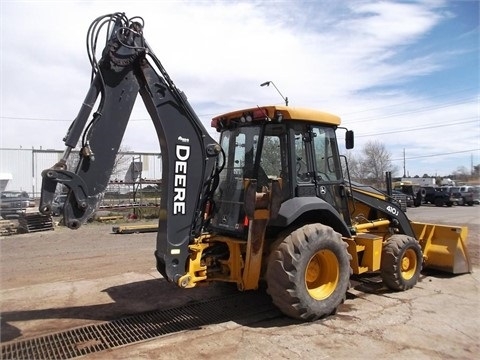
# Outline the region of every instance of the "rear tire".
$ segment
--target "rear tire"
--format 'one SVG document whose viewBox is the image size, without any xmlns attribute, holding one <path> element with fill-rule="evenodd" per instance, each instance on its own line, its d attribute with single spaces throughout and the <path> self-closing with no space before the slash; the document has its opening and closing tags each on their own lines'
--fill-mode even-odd
<svg viewBox="0 0 480 360">
<path fill-rule="evenodd" d="M 334 313 L 339 305 L 345 300 L 346 293 L 349 287 L 351 270 L 350 265 L 350 256 L 347 250 L 347 244 L 342 240 L 341 235 L 335 232 L 332 228 L 319 224 L 310 224 L 297 229 L 284 238 L 272 252 L 268 262 L 266 275 L 267 291 L 272 298 L 274 304 L 286 315 L 298 319 L 312 321 Z"/>
<path fill-rule="evenodd" d="M 417 240 L 412 237 L 404 235 L 393 235 L 388 239 L 386 245 L 382 248 L 381 269 L 381 276 L 385 285 L 392 290 L 399 291 L 407 290 L 415 286 L 419 278 L 422 265 L 422 261 L 423 257 L 421 248 Z"/>
</svg>

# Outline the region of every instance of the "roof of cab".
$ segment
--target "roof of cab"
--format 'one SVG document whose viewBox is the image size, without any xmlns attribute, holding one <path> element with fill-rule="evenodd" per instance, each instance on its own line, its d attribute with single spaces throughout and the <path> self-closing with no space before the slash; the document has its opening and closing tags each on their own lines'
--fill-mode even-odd
<svg viewBox="0 0 480 360">
<path fill-rule="evenodd" d="M 282 115 L 284 120 L 289 120 L 310 121 L 325 124 L 340 125 L 341 121 L 340 117 L 329 113 L 309 108 L 298 107 L 282 106 L 268 105 L 266 106 L 261 106 L 252 108 L 237 110 L 220 115 L 217 116 L 212 119 L 212 126 L 222 119 L 233 119 L 238 118 L 247 113 L 258 111 L 259 109 L 263 109 L 267 113 L 269 118 L 275 118 L 279 111 Z"/>
</svg>

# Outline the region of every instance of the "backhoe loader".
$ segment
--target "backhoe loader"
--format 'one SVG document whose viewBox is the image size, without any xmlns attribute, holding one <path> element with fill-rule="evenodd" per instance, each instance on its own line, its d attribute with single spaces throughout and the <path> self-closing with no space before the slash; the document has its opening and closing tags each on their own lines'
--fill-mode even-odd
<svg viewBox="0 0 480 360">
<path fill-rule="evenodd" d="M 64 222 L 70 229 L 77 229 L 91 217 L 101 201 L 136 98 L 140 94 L 154 124 L 161 150 L 163 175 L 161 183 L 162 194 L 155 255 L 157 268 L 164 278 L 183 288 L 219 281 L 233 283 L 242 291 L 258 289 L 260 282 L 265 282 L 274 304 L 285 314 L 294 318 L 310 321 L 332 314 L 345 299 L 352 274 L 379 272 L 386 286 L 395 291 L 410 289 L 417 283 L 421 269 L 430 267 L 458 274 L 472 271 L 466 247 L 467 228 L 411 222 L 397 204 L 385 194 L 373 188 L 352 182 L 343 168 L 336 133 L 344 132 L 346 149 L 353 148 L 353 131 L 342 129 L 339 117 L 319 110 L 286 106 L 254 106 L 213 117 L 210 125 L 220 134 L 218 142 L 211 137 L 181 91 L 176 86 L 145 40 L 143 19 L 137 17 L 130 19 L 121 12 L 98 17 L 88 30 L 87 41 L 92 68 L 91 87 L 64 139 L 65 150 L 60 161 L 42 172 L 43 176 L 40 212 L 50 214 L 57 186 L 66 186 L 69 190 L 63 210 Z M 107 26 L 107 40 L 100 59 L 95 54 L 98 33 Z M 78 146 L 80 155 L 78 166 L 72 170 L 67 168 L 67 161 Z"/>
</svg>

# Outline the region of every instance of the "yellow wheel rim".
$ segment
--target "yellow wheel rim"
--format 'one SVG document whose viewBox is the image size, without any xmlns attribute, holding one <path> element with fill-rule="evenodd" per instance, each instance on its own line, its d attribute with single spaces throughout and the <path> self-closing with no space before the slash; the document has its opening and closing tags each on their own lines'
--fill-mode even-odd
<svg viewBox="0 0 480 360">
<path fill-rule="evenodd" d="M 307 290 L 310 296 L 317 300 L 322 300 L 328 298 L 336 289 L 339 279 L 339 263 L 335 254 L 329 250 L 321 250 L 315 254 L 310 260 L 307 266 L 305 274 L 305 281 Z"/>
<path fill-rule="evenodd" d="M 416 253 L 413 249 L 409 248 L 411 249 L 407 249 L 404 255 L 401 260 L 401 272 L 402 276 L 405 280 L 409 280 L 413 277 L 416 272 L 417 266 L 417 258 Z"/>
</svg>

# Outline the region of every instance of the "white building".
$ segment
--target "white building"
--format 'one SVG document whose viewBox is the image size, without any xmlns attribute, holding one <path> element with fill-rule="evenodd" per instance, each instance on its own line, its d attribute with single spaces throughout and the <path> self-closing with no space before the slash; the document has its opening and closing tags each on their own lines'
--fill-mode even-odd
<svg viewBox="0 0 480 360">
<path fill-rule="evenodd" d="M 23 149 L 0 148 L 0 190 L 20 190 L 28 192 L 33 197 L 39 198 L 40 194 L 42 178 L 40 172 L 51 167 L 61 159 L 63 152 L 59 150 Z M 118 154 L 120 159 L 114 174 L 112 174 L 112 180 L 124 181 L 127 170 L 132 162 L 142 162 L 142 167 L 141 179 L 158 180 L 162 178 L 162 170 L 161 157 L 159 153 L 146 153 L 122 152 Z"/>
<path fill-rule="evenodd" d="M 435 186 L 436 182 L 436 179 L 434 178 L 429 177 L 427 178 L 402 178 L 401 182 L 410 182 L 413 184 L 414 184 L 422 186 Z"/>
</svg>

